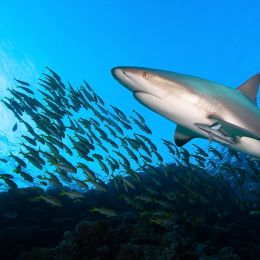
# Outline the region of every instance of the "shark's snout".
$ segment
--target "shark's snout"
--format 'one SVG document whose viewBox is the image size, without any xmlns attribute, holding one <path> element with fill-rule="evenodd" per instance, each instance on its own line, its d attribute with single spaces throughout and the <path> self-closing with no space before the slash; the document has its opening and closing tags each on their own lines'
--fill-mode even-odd
<svg viewBox="0 0 260 260">
<path fill-rule="evenodd" d="M 133 92 L 137 90 L 137 85 L 135 81 L 137 76 L 138 79 L 138 71 L 130 67 L 116 67 L 112 69 L 111 72 L 113 76 L 117 81 L 128 89 Z"/>
<path fill-rule="evenodd" d="M 111 69 L 111 72 L 114 78 L 118 80 L 118 78 L 119 80 L 121 76 L 122 78 L 123 72 L 124 71 L 122 67 L 115 67 Z"/>
<path fill-rule="evenodd" d="M 152 78 L 156 75 L 154 70 L 147 69 L 139 67 L 133 67 L 119 66 L 121 67 L 116 67 L 111 70 L 111 72 L 114 78 L 121 84 L 129 90 L 135 94 L 139 93 L 144 93 L 155 96 L 160 98 L 163 97 L 169 93 L 169 91 L 163 87 L 156 85 L 151 82 Z"/>
<path fill-rule="evenodd" d="M 116 67 L 112 69 L 111 72 L 114 78 L 120 81 L 129 80 L 130 80 L 131 72 L 133 73 L 133 71 L 127 67 Z"/>
</svg>

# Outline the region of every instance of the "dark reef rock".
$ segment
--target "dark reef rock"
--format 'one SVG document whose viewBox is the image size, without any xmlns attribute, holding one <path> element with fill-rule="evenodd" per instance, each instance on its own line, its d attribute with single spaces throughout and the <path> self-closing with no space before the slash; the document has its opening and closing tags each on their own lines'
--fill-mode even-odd
<svg viewBox="0 0 260 260">
<path fill-rule="evenodd" d="M 74 260 L 97 259 L 101 260 L 114 259 L 118 260 L 137 259 L 237 259 L 260 259 L 260 221 L 257 215 L 252 216 L 248 213 L 251 209 L 238 200 L 226 183 L 202 174 L 194 176 L 182 173 L 175 176 L 174 181 L 164 176 L 153 177 L 157 184 L 153 184 L 147 174 L 141 186 L 136 185 L 135 189 L 127 192 L 114 189 L 112 185 L 108 185 L 109 191 L 105 193 L 90 190 L 80 202 L 75 202 L 63 196 L 58 198 L 62 201 L 63 207 L 53 207 L 43 201 L 31 202 L 32 197 L 39 196 L 39 192 L 31 189 L 18 190 L 0 194 L 0 253 L 1 259 L 35 260 Z M 112 216 L 92 212 L 93 207 L 112 209 L 116 213 Z M 59 197 L 59 191 L 51 190 L 46 193 L 55 197 Z M 195 178 L 191 183 L 190 178 Z"/>
</svg>

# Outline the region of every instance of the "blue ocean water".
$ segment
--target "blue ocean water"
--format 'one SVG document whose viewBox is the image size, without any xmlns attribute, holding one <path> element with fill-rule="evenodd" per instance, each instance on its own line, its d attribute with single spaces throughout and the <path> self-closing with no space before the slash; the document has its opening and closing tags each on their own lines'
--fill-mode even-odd
<svg viewBox="0 0 260 260">
<path fill-rule="evenodd" d="M 134 66 L 168 70 L 192 75 L 208 79 L 233 88 L 237 87 L 259 71 L 260 37 L 257 32 L 259 27 L 260 17 L 258 1 L 221 1 L 216 3 L 201 1 L 151 1 L 147 2 L 114 0 L 89 3 L 85 1 L 43 1 L 16 1 L 12 2 L 2 1 L 0 5 L 0 99 L 13 98 L 13 94 L 9 89 L 17 89 L 17 79 L 28 82 L 36 100 L 48 107 L 39 90 L 44 90 L 39 79 L 46 79 L 46 74 L 55 78 L 55 74 L 46 68 L 50 68 L 60 76 L 67 89 L 63 96 L 70 100 L 73 95 L 69 84 L 77 91 L 81 87 L 87 89 L 84 79 L 94 91 L 105 102 L 96 101 L 92 104 L 94 109 L 70 109 L 72 116 L 65 115 L 62 119 L 67 128 L 62 142 L 74 151 L 72 157 L 66 149 L 60 149 L 60 155 L 76 167 L 81 163 L 86 163 L 102 182 L 106 183 L 118 176 L 128 176 L 125 171 L 124 160 L 118 153 L 126 157 L 131 162 L 131 168 L 134 172 L 153 171 L 163 171 L 163 166 L 156 155 L 138 151 L 130 147 L 139 160 L 135 161 L 124 147 L 124 139 L 135 138 L 135 134 L 142 134 L 155 144 L 165 166 L 180 167 L 184 173 L 205 171 L 218 176 L 224 172 L 222 177 L 228 179 L 231 186 L 240 186 L 236 190 L 238 198 L 244 200 L 252 195 L 242 193 L 246 190 L 254 191 L 258 189 L 259 164 L 251 161 L 247 155 L 238 153 L 239 159 L 228 151 L 224 146 L 201 139 L 194 139 L 182 148 L 172 146 L 176 154 L 172 154 L 162 139 L 173 142 L 176 124 L 151 111 L 137 101 L 132 94 L 116 81 L 111 74 L 111 68 L 118 66 Z M 1 174 L 10 174 L 15 176 L 13 180 L 19 188 L 38 187 L 44 190 L 55 188 L 84 192 L 85 188 L 77 180 L 82 181 L 91 188 L 97 187 L 91 182 L 85 182 L 87 176 L 81 172 L 68 174 L 69 179 L 61 178 L 59 174 L 53 173 L 57 162 L 47 159 L 42 171 L 20 155 L 27 150 L 21 144 L 31 145 L 21 135 L 30 136 L 27 128 L 1 101 L 0 106 L 0 158 L 9 162 L 0 162 Z M 99 122 L 91 122 L 92 130 L 108 150 L 107 152 L 94 141 L 95 153 L 106 158 L 110 155 L 120 162 L 119 168 L 113 172 L 108 162 L 104 160 L 105 166 L 96 157 L 93 161 L 83 160 L 72 146 L 72 140 L 80 141 L 77 131 L 71 126 L 83 118 L 87 120 L 91 118 Z M 98 104 L 110 113 L 101 113 L 104 117 L 119 120 L 123 118 L 110 105 L 122 110 L 133 129 L 126 129 L 119 123 L 124 132 L 120 138 L 115 138 L 105 126 L 108 121 L 100 119 L 94 111 L 100 111 Z M 27 162 L 26 173 L 33 177 L 34 181 L 29 181 L 13 171 L 17 168 L 17 161 L 10 158 L 10 152 Z M 191 159 L 197 169 L 185 162 L 185 153 L 200 155 L 196 146 L 201 148 L 208 154 L 207 161 Z M 23 120 L 29 123 L 41 137 L 46 134 L 28 112 L 23 114 Z M 138 112 L 144 119 L 152 134 L 145 133 L 131 118 L 139 118 L 133 110 Z M 98 128 L 102 130 L 117 143 L 118 147 L 106 143 Z M 10 186 L 3 177 L 0 181 L 0 191 L 6 191 Z M 37 148 L 49 152 L 48 148 L 37 141 Z M 3 214 L 11 219 L 17 214 L 12 211 Z M 127 190 L 131 189 L 131 184 L 123 182 Z M 258 210 L 257 201 L 250 212 Z M 151 218 L 151 222 L 160 224 L 157 218 Z M 162 180 L 169 193 L 167 181 Z M 17 130 L 13 131 L 15 123 L 19 124 Z M 259 93 L 256 101 L 259 108 Z M 146 208 L 140 211 L 144 216 Z M 57 176 L 62 185 L 57 184 Z M 54 119 L 49 125 L 57 123 Z M 234 172 L 228 167 L 232 164 Z M 210 153 L 209 146 L 214 148 Z M 238 184 L 243 179 L 243 185 Z M 105 171 L 108 166 L 109 174 Z"/>
<path fill-rule="evenodd" d="M 93 86 L 96 92 L 109 104 L 116 105 L 129 114 L 134 108 L 142 114 L 153 131 L 153 140 L 160 149 L 166 159 L 167 153 L 161 143 L 160 138 L 172 140 L 176 125 L 155 113 L 150 111 L 135 100 L 132 95 L 112 78 L 110 71 L 112 67 L 123 65 L 139 66 L 170 70 L 203 77 L 231 87 L 236 87 L 258 71 L 259 63 L 257 57 L 259 50 L 259 38 L 255 32 L 259 23 L 258 3 L 253 0 L 251 5 L 243 1 L 230 1 L 226 3 L 210 3 L 187 1 L 164 1 L 160 3 L 153 1 L 147 5 L 134 1 L 129 2 L 111 1 L 102 4 L 88 3 L 79 0 L 76 4 L 66 1 L 62 3 L 37 3 L 30 1 L 25 3 L 18 1 L 13 4 L 4 1 L 1 5 L 1 93 L 3 97 L 9 94 L 6 90 L 8 86 L 14 86 L 13 77 L 21 78 L 32 83 L 36 83 L 46 65 L 56 70 L 64 81 L 69 80 L 73 86 L 79 86 L 83 79 Z M 14 133 L 10 131 L 15 119 L 6 108 L 1 107 L 1 114 L 4 119 L 0 127 L 7 137 L 12 140 Z M 201 139 L 194 142 L 206 148 L 209 143 Z M 192 150 L 193 146 L 188 144 L 187 147 Z M 240 19 L 242 9 L 244 18 Z"/>
</svg>

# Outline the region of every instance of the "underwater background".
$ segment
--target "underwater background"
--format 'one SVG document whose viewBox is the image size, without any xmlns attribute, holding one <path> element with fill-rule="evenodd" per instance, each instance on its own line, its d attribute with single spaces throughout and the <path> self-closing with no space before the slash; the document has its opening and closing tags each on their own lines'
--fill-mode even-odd
<svg viewBox="0 0 260 260">
<path fill-rule="evenodd" d="M 0 224 L 0 259 L 256 259 L 260 258 L 260 162 L 246 154 L 233 151 L 219 144 L 203 139 L 195 139 L 179 149 L 174 142 L 175 124 L 148 109 L 136 101 L 131 93 L 119 84 L 111 75 L 111 68 L 118 66 L 133 66 L 163 69 L 202 77 L 235 88 L 259 71 L 260 37 L 258 33 L 260 18 L 259 1 L 221 1 L 217 2 L 195 1 L 114 1 L 78 1 L 4 1 L 0 3 Z"/>
</svg>

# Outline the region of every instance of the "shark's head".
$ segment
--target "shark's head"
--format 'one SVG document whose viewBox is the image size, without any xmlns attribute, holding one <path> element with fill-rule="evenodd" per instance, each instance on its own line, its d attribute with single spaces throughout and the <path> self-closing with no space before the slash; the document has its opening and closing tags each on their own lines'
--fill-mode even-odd
<svg viewBox="0 0 260 260">
<path fill-rule="evenodd" d="M 124 86 L 132 92 L 134 97 L 145 106 L 153 111 L 162 115 L 170 120 L 183 125 L 190 120 L 191 115 L 189 111 L 193 111 L 193 106 L 199 102 L 199 97 L 190 82 L 191 78 L 187 75 L 177 73 L 163 70 L 137 67 L 116 67 L 112 69 L 112 75 Z"/>
<path fill-rule="evenodd" d="M 161 75 L 161 71 L 159 70 L 145 68 L 137 67 L 116 67 L 111 70 L 113 77 L 120 82 L 124 86 L 128 89 L 133 92 L 134 96 L 138 95 L 142 93 L 148 94 L 160 98 L 162 98 L 170 93 L 173 89 L 173 85 L 166 77 Z"/>
<path fill-rule="evenodd" d="M 193 99 L 194 94 L 192 88 L 188 87 L 184 84 L 182 84 L 180 74 L 168 71 L 147 68 L 137 67 L 116 67 L 111 70 L 113 77 L 120 82 L 124 86 L 131 91 L 132 91 L 135 98 L 149 108 L 158 112 L 162 112 L 161 109 L 166 100 L 171 99 L 172 103 L 176 104 L 176 106 L 179 106 L 179 101 L 185 99 Z"/>
</svg>

